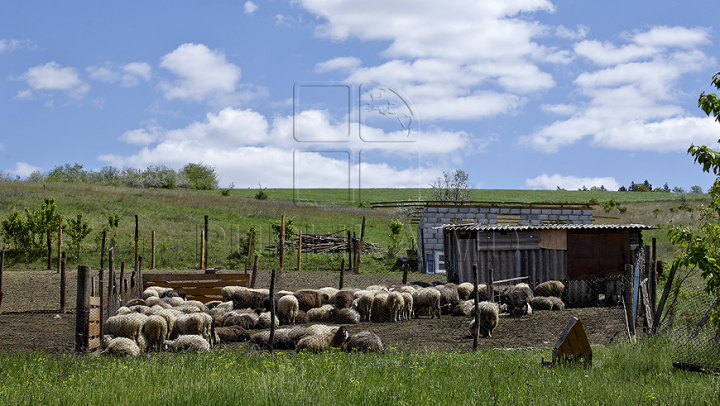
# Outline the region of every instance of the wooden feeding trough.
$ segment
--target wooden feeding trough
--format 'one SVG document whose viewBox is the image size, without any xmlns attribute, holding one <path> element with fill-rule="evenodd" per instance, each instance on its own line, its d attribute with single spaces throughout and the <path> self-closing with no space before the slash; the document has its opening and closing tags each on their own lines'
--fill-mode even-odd
<svg viewBox="0 0 720 406">
<path fill-rule="evenodd" d="M 592 350 L 588 341 L 581 322 L 578 318 L 572 317 L 555 345 L 553 350 L 552 365 L 554 365 L 558 362 L 583 364 L 586 368 L 592 365 Z"/>
</svg>

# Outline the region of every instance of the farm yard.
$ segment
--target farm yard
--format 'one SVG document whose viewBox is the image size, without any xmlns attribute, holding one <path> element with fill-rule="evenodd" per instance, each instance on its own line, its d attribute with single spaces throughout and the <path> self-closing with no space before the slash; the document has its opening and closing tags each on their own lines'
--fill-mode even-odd
<svg viewBox="0 0 720 406">
<path fill-rule="evenodd" d="M 13 271 L 5 274 L 3 283 L 7 293 L 3 303 L 3 312 L 0 316 L 0 352 L 9 353 L 37 349 L 50 353 L 68 352 L 74 350 L 75 314 L 58 314 L 59 304 L 59 275 L 52 271 Z M 536 311 L 531 315 L 520 317 L 502 315 L 492 337 L 479 340 L 479 348 L 552 348 L 571 317 L 577 317 L 582 321 L 591 345 L 606 345 L 612 342 L 627 340 L 622 309 L 617 307 L 588 307 L 559 311 Z M 376 323 L 364 322 L 347 326 L 351 334 L 364 330 L 371 330 L 381 338 L 385 346 L 400 350 L 434 350 L 447 352 L 471 350 L 473 341 L 468 326 L 471 317 L 445 315 L 441 319 L 424 317 L 397 322 Z M 320 272 L 283 272 L 276 280 L 276 290 L 317 289 L 338 284 L 338 273 Z M 346 275 L 345 286 L 362 288 L 372 285 L 397 283 L 401 278 L 401 273 Z M 68 274 L 68 310 L 75 307 L 76 278 L 74 270 Z M 441 276 L 410 274 L 409 281 L 441 281 Z M 259 272 L 256 287 L 269 287 L 270 272 Z M 230 344 L 231 348 L 248 344 Z"/>
</svg>

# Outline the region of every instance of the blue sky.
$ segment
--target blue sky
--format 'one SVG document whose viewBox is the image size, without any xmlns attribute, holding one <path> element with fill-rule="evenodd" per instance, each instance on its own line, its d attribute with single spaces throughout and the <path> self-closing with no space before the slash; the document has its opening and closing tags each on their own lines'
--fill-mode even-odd
<svg viewBox="0 0 720 406">
<path fill-rule="evenodd" d="M 443 171 L 466 170 L 473 187 L 519 189 L 617 187 L 647 180 L 655 186 L 708 188 L 713 180 L 685 153 L 691 143 L 717 146 L 720 127 L 697 108 L 698 94 L 710 90 L 710 79 L 718 70 L 719 31 L 714 25 L 720 4 L 713 1 L 551 1 L 547 0 L 429 1 L 256 0 L 252 1 L 55 2 L 5 2 L 0 11 L 0 171 L 25 178 L 36 169 L 44 173 L 59 165 L 78 163 L 92 171 L 110 165 L 120 168 L 165 165 L 177 170 L 191 161 L 215 166 L 222 187 L 320 187 L 428 187 Z"/>
</svg>

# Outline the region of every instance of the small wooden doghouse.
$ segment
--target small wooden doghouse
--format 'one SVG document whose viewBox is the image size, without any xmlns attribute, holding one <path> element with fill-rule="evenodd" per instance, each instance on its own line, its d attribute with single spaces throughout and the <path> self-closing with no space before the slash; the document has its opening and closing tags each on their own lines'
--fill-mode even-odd
<svg viewBox="0 0 720 406">
<path fill-rule="evenodd" d="M 616 282 L 625 271 L 625 265 L 634 263 L 636 250 L 642 246 L 641 230 L 653 227 L 637 224 L 614 225 L 608 224 L 568 224 L 528 225 L 467 224 L 463 225 L 443 225 L 445 264 L 448 282 L 460 283 L 473 281 L 472 265 L 477 264 L 481 283 L 485 281 L 486 270 L 492 267 L 495 281 L 521 277 L 532 287 L 547 280 L 573 281 L 606 280 L 614 282 L 602 286 L 603 294 L 615 296 L 619 289 Z M 579 297 L 578 302 L 589 288 L 583 283 L 578 284 L 580 292 L 574 292 L 570 282 L 570 298 Z"/>
</svg>

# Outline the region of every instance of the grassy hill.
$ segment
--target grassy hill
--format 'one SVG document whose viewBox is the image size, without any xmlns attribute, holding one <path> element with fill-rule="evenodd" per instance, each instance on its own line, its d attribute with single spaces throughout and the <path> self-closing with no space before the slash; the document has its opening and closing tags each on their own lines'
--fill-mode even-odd
<svg viewBox="0 0 720 406">
<path fill-rule="evenodd" d="M 386 250 L 389 244 L 389 222 L 398 217 L 404 222 L 402 250 L 410 248 L 416 230 L 399 210 L 359 208 L 358 202 L 398 201 L 430 198 L 432 189 L 370 189 L 359 191 L 332 189 L 266 189 L 268 200 L 255 200 L 256 189 L 233 189 L 222 196 L 222 190 L 210 191 L 143 189 L 60 183 L 0 182 L 0 220 L 5 220 L 11 211 L 38 208 L 45 197 L 55 197 L 59 213 L 67 219 L 82 212 L 94 230 L 84 242 L 85 253 L 79 258 L 69 258 L 68 267 L 73 268 L 80 264 L 99 268 L 101 230 L 108 227 L 107 216 L 118 213 L 122 218 L 115 233 L 116 263 L 124 261 L 131 267 L 134 255 L 134 227 L 137 214 L 140 231 L 139 253 L 144 257 L 144 268 L 148 268 L 151 254 L 151 232 L 156 232 L 156 267 L 162 269 L 194 269 L 198 267 L 200 231 L 204 228 L 204 215 L 209 216 L 209 266 L 222 266 L 226 268 L 244 268 L 246 254 L 242 242 L 251 227 L 256 229 L 256 254 L 261 254 L 260 265 L 263 269 L 278 268 L 278 256 L 261 248 L 274 240 L 270 224 L 285 215 L 301 232 L 320 234 L 349 230 L 359 237 L 363 215 L 366 219 L 366 241 L 376 243 Z M 705 194 L 642 193 L 634 192 L 501 190 L 473 190 L 473 199 L 481 201 L 532 203 L 544 202 L 565 203 L 584 203 L 593 200 L 601 204 L 613 198 L 629 209 L 623 213 L 615 209 L 606 212 L 601 205 L 596 206 L 596 221 L 608 223 L 639 223 L 664 226 L 680 222 L 693 222 L 696 213 L 691 210 L 708 200 Z M 343 254 L 303 254 L 303 270 L 324 270 L 339 269 Z M 8 254 L 5 264 L 11 269 L 46 269 L 46 254 L 39 253 L 35 258 Z M 376 254 L 364 257 L 361 272 L 387 271 L 395 259 Z M 670 258 L 674 249 L 668 244 L 665 229 L 644 232 L 645 241 L 657 236 L 660 244 L 660 257 Z M 296 265 L 296 252 L 286 254 L 285 269 L 294 269 Z M 9 248 L 9 241 L 0 236 L 2 247 Z M 70 237 L 64 236 L 64 244 Z"/>
</svg>

